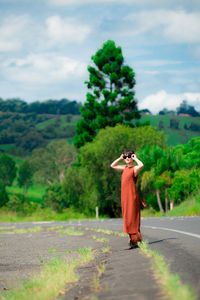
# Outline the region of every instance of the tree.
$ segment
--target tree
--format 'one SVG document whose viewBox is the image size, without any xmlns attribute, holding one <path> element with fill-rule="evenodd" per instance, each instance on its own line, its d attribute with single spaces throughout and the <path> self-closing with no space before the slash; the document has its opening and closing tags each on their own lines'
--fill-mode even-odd
<svg viewBox="0 0 200 300">
<path fill-rule="evenodd" d="M 51 142 L 44 148 L 36 149 L 34 150 L 30 159 L 35 169 L 34 181 L 38 181 L 50 184 L 54 182 L 61 182 L 64 176 L 64 170 L 76 161 L 76 156 L 77 156 L 75 147 L 64 140 L 57 140 Z"/>
<path fill-rule="evenodd" d="M 19 168 L 18 175 L 18 183 L 20 187 L 24 187 L 25 193 L 27 193 L 29 187 L 32 183 L 32 179 L 34 171 L 33 168 L 32 164 L 27 160 L 25 160 Z"/>
<path fill-rule="evenodd" d="M 137 103 L 134 98 L 135 94 L 134 89 L 135 83 L 135 74 L 132 69 L 132 68 L 124 64 L 124 59 L 122 53 L 121 47 L 116 47 L 114 41 L 109 40 L 103 44 L 102 48 L 98 50 L 94 56 L 91 57 L 96 67 L 88 66 L 89 78 L 85 83 L 91 92 L 88 92 L 86 96 L 86 103 L 80 108 L 82 117 L 78 122 L 76 128 L 77 133 L 74 140 L 75 146 L 79 148 L 87 142 L 92 141 L 94 137 L 100 129 L 109 126 L 113 127 L 118 123 L 125 124 L 133 126 L 132 121 L 134 118 L 139 119 L 141 115 L 137 109 Z"/>
<path fill-rule="evenodd" d="M 171 119 L 170 120 L 170 128 L 173 129 L 177 129 L 178 131 L 179 127 L 179 120 L 175 118 Z"/>
<path fill-rule="evenodd" d="M 198 117 L 199 115 L 199 113 L 195 110 L 194 106 L 188 105 L 188 104 L 186 100 L 183 100 L 180 105 L 177 109 L 177 113 L 178 115 L 181 114 L 188 114 L 194 117 Z"/>
<path fill-rule="evenodd" d="M 143 159 L 144 166 L 143 173 L 142 173 L 140 186 L 142 191 L 152 193 L 152 188 L 156 194 L 157 202 L 158 206 L 161 212 L 161 213 L 165 213 L 162 205 L 161 196 L 164 192 L 165 202 L 165 207 L 167 211 L 168 205 L 168 197 L 169 199 L 168 189 L 170 188 L 173 176 L 173 173 L 181 167 L 183 158 L 181 154 L 177 152 L 175 148 L 171 147 L 164 149 L 155 145 L 152 147 L 146 147 L 139 153 Z"/>
<path fill-rule="evenodd" d="M 9 200 L 8 198 L 8 194 L 7 194 L 5 186 L 1 180 L 0 181 L 0 207 L 4 206 L 8 201 Z"/>
<path fill-rule="evenodd" d="M 4 186 L 8 186 L 12 185 L 13 181 L 16 176 L 16 166 L 15 162 L 11 157 L 6 154 L 2 154 L 1 156 L 0 154 L 0 179 L 4 185 Z"/>
<path fill-rule="evenodd" d="M 67 199 L 69 199 L 70 203 L 77 207 L 82 211 L 86 209 L 91 212 L 95 210 L 95 206 L 98 206 L 101 214 L 107 214 L 112 217 L 119 217 L 121 213 L 120 197 L 121 173 L 109 167 L 112 161 L 121 155 L 121 153 L 127 149 L 131 149 L 137 151 L 146 145 L 150 146 L 156 144 L 162 147 L 165 145 L 165 139 L 162 132 L 157 132 L 153 126 L 145 126 L 134 128 L 124 125 L 118 124 L 114 127 L 107 127 L 98 131 L 96 138 L 91 143 L 87 143 L 80 149 L 79 160 L 79 166 L 67 170 L 64 180 L 64 188 Z M 141 155 L 139 158 L 143 159 Z"/>
</svg>

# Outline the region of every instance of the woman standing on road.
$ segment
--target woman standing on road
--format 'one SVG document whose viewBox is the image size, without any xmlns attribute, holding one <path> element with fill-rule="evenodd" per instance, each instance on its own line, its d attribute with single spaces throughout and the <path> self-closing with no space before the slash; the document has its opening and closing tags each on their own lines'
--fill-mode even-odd
<svg viewBox="0 0 200 300">
<path fill-rule="evenodd" d="M 132 249 L 138 247 L 137 242 L 142 241 L 142 237 L 140 231 L 140 201 L 145 205 L 140 199 L 137 191 L 136 184 L 139 172 L 144 166 L 142 162 L 138 159 L 132 150 L 128 150 L 124 152 L 119 158 L 114 161 L 111 165 L 112 168 L 118 170 L 123 171 L 121 179 L 121 202 L 123 221 L 123 231 L 129 235 L 130 239 L 130 248 Z M 123 158 L 126 164 L 127 165 L 117 165 Z M 137 162 L 137 166 L 134 166 L 133 161 Z"/>
</svg>

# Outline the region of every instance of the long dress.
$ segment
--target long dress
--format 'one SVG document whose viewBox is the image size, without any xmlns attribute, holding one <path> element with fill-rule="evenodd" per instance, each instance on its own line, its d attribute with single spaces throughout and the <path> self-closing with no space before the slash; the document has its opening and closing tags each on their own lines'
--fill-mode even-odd
<svg viewBox="0 0 200 300">
<path fill-rule="evenodd" d="M 137 241 L 141 241 L 142 239 L 140 231 L 140 199 L 136 187 L 137 177 L 134 176 L 134 166 L 130 167 L 126 166 L 124 170 L 123 171 L 121 179 L 121 204 L 123 220 L 123 232 L 128 233 L 130 236 L 132 241 L 137 242 Z"/>
</svg>

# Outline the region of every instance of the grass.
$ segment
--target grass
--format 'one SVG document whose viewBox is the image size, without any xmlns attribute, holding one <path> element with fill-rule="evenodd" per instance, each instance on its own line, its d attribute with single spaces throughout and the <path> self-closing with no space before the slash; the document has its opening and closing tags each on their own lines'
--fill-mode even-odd
<svg viewBox="0 0 200 300">
<path fill-rule="evenodd" d="M 47 228 L 48 229 L 46 230 L 51 232 L 52 231 L 56 231 L 62 229 L 63 229 L 64 226 L 62 225 L 58 226 L 54 226 Z"/>
<path fill-rule="evenodd" d="M 35 186 L 30 186 L 28 190 L 27 196 L 29 200 L 34 202 L 41 203 L 43 195 L 44 195 L 46 188 L 43 186 L 37 185 L 33 185 Z M 23 188 L 21 188 L 17 185 L 14 185 L 6 187 L 6 189 L 9 195 L 19 194 L 23 194 Z"/>
<path fill-rule="evenodd" d="M 42 267 L 41 273 L 39 275 L 35 275 L 30 279 L 22 283 L 21 287 L 8 291 L 0 296 L 0 300 L 14 300 L 18 299 L 23 300 L 45 300 L 54 299 L 60 295 L 65 293 L 67 288 L 66 284 L 72 282 L 78 281 L 78 276 L 75 272 L 75 268 L 78 266 L 83 265 L 94 259 L 92 248 L 84 248 L 83 252 L 84 254 L 79 253 L 79 258 L 72 260 L 68 262 L 64 259 L 60 257 L 53 259 Z"/>
<path fill-rule="evenodd" d="M 103 237 L 101 238 L 96 237 L 98 236 L 92 235 L 92 238 L 98 241 L 99 242 L 108 242 L 109 241 L 108 238 Z"/>
<path fill-rule="evenodd" d="M 66 229 L 60 230 L 59 229 L 59 234 L 61 235 L 66 234 L 72 236 L 80 236 L 84 234 L 84 232 L 80 231 L 76 231 L 73 226 Z"/>
<path fill-rule="evenodd" d="M 144 217 L 158 217 L 162 216 L 161 212 L 159 210 L 159 212 L 154 210 L 154 209 L 150 207 L 151 208 L 145 208 L 141 210 L 141 215 L 142 219 Z"/>
<path fill-rule="evenodd" d="M 102 264 L 97 265 L 97 268 L 99 277 L 104 273 L 106 268 L 105 263 L 100 263 Z"/>
<path fill-rule="evenodd" d="M 158 212 L 151 208 L 146 208 L 141 210 L 141 216 L 144 217 L 152 217 L 171 216 L 191 216 L 200 215 L 200 192 L 197 192 L 197 193 L 186 200 L 177 205 L 170 211 L 170 210 L 162 215 L 161 212 Z"/>
<path fill-rule="evenodd" d="M 100 286 L 99 278 L 97 274 L 95 274 L 93 278 L 93 282 L 94 288 L 95 290 L 99 290 Z"/>
<path fill-rule="evenodd" d="M 127 237 L 127 234 L 126 233 L 118 232 L 110 230 L 108 230 L 100 228 L 92 228 L 86 227 L 85 230 L 96 231 L 94 232 L 103 233 L 110 235 L 112 234 L 118 236 Z"/>
<path fill-rule="evenodd" d="M 95 274 L 93 277 L 93 285 L 95 290 L 99 290 L 100 288 L 100 280 L 99 280 L 102 274 L 104 273 L 106 268 L 105 263 L 100 263 L 102 264 L 97 265 L 97 268 L 98 274 Z"/>
<path fill-rule="evenodd" d="M 5 208 L 1 208 L 0 211 L 0 222 L 21 222 L 50 221 L 62 221 L 75 220 L 79 219 L 80 220 L 86 219 L 89 217 L 79 212 L 72 208 L 63 210 L 61 213 L 58 213 L 49 208 L 43 209 L 38 209 L 29 215 L 23 215 L 20 213 L 12 212 Z"/>
<path fill-rule="evenodd" d="M 1 231 L 0 233 L 7 234 L 12 234 L 16 233 L 19 234 L 33 232 L 39 232 L 43 231 L 43 228 L 39 226 L 36 227 L 26 228 L 19 229 L 15 229 L 11 231 Z"/>
<path fill-rule="evenodd" d="M 183 202 L 177 206 L 172 210 L 167 212 L 165 215 L 168 216 L 189 216 L 200 215 L 200 202 L 196 201 L 192 200 L 188 200 Z"/>
<path fill-rule="evenodd" d="M 154 251 L 149 249 L 147 243 L 145 242 L 140 242 L 142 243 L 138 243 L 142 253 L 148 257 L 150 257 L 152 261 L 152 265 L 155 271 L 156 276 L 159 281 L 160 281 L 162 288 L 170 300 L 197 300 L 196 296 L 194 292 L 189 285 L 183 284 L 180 280 L 179 274 L 171 273 L 169 267 L 164 260 L 163 256 L 159 254 L 154 250 Z"/>
<path fill-rule="evenodd" d="M 53 253 L 57 252 L 58 249 L 52 249 L 54 248 L 46 250 L 49 252 L 47 253 Z"/>
<path fill-rule="evenodd" d="M 111 247 L 107 246 L 103 248 L 102 247 L 102 251 L 105 253 L 109 253 L 110 252 L 110 248 Z"/>
<path fill-rule="evenodd" d="M 17 227 L 15 226 L 0 226 L 0 230 L 4 230 L 9 229 L 7 230 L 11 229 L 11 230 Z"/>
<path fill-rule="evenodd" d="M 179 116 L 163 115 L 164 116 L 158 115 L 144 115 L 144 113 L 141 117 L 140 121 L 143 122 L 147 120 L 150 120 L 150 124 L 158 128 L 159 121 L 163 121 L 164 125 L 164 134 L 169 136 L 168 137 L 167 143 L 168 145 L 172 145 L 174 146 L 180 143 L 181 144 L 185 143 L 191 139 L 191 138 L 199 136 L 199 132 L 195 132 L 190 130 L 186 130 L 184 129 L 184 125 L 186 122 L 189 126 L 190 125 L 192 121 L 193 123 L 200 124 L 200 118 L 194 117 L 183 117 Z M 180 129 L 178 130 L 173 129 L 169 128 L 170 123 L 170 119 L 175 117 L 178 121 L 179 119 L 179 125 Z"/>
</svg>

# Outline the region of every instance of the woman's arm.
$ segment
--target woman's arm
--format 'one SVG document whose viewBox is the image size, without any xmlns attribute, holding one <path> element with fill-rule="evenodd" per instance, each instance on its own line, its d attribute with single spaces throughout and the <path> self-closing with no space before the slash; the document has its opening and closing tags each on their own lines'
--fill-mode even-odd
<svg viewBox="0 0 200 300">
<path fill-rule="evenodd" d="M 139 174 L 140 170 L 144 167 L 144 165 L 136 156 L 136 154 L 134 154 L 133 153 L 132 158 L 137 164 L 138 165 L 134 167 L 134 173 L 135 177 Z"/>
<path fill-rule="evenodd" d="M 119 161 L 123 159 L 123 154 L 121 154 L 121 156 L 119 158 L 112 162 L 113 163 L 109 166 L 114 169 L 123 171 L 125 167 L 125 165 L 118 165 Z"/>
</svg>

